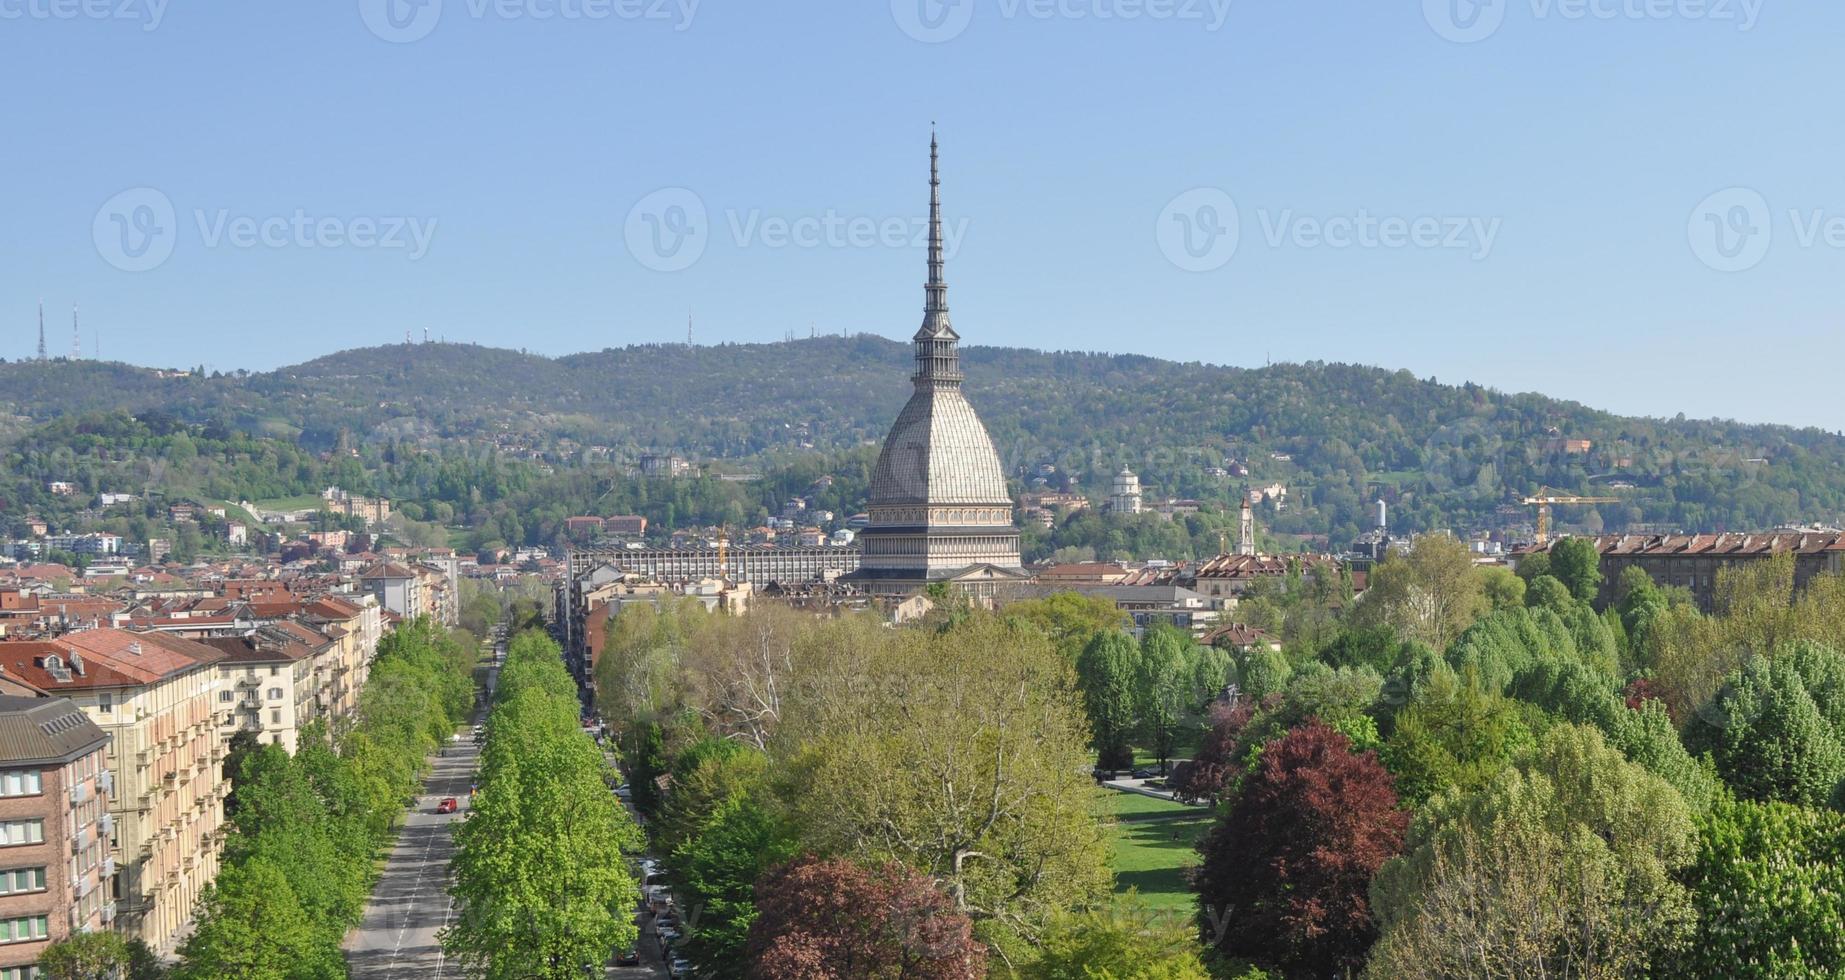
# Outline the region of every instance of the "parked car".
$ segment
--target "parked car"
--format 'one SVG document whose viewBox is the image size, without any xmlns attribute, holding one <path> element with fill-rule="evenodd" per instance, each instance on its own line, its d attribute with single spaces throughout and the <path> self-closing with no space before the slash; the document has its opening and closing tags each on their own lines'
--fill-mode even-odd
<svg viewBox="0 0 1845 980">
<path fill-rule="evenodd" d="M 692 977 L 692 964 L 684 958 L 676 957 L 672 961 L 669 967 L 669 976 L 675 978 Z"/>
<path fill-rule="evenodd" d="M 617 965 L 626 967 L 640 965 L 641 959 L 637 949 L 631 948 L 620 953 L 617 957 Z"/>
<path fill-rule="evenodd" d="M 1142 767 L 1134 769 L 1131 774 L 1133 778 L 1140 779 L 1150 779 L 1156 777 L 1158 774 L 1156 770 Z"/>
<path fill-rule="evenodd" d="M 452 797 L 448 797 L 441 800 L 436 807 L 436 813 L 441 814 L 451 814 L 456 812 L 459 808 L 458 798 Z"/>
</svg>

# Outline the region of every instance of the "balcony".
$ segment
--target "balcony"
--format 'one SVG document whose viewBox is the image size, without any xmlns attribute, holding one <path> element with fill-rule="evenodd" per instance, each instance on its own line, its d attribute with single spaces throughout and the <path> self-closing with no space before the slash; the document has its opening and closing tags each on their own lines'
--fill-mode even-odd
<svg viewBox="0 0 1845 980">
<path fill-rule="evenodd" d="M 112 814 L 108 813 L 104 813 L 100 817 L 97 824 L 98 834 L 102 837 L 108 837 L 112 835 L 114 831 L 114 819 Z"/>
<path fill-rule="evenodd" d="M 117 912 L 117 907 L 115 902 L 111 902 L 104 905 L 100 911 L 101 920 L 104 925 L 111 925 L 115 919 Z"/>
<path fill-rule="evenodd" d="M 102 860 L 100 872 L 104 879 L 113 878 L 116 872 L 116 865 L 114 857 L 107 857 Z"/>
<path fill-rule="evenodd" d="M 104 769 L 99 773 L 97 780 L 97 784 L 100 793 L 110 796 L 114 795 L 114 776 L 112 770 Z"/>
<path fill-rule="evenodd" d="M 73 784 L 70 791 L 70 800 L 73 806 L 87 802 L 90 797 L 89 783 L 85 781 L 80 781 Z"/>
</svg>

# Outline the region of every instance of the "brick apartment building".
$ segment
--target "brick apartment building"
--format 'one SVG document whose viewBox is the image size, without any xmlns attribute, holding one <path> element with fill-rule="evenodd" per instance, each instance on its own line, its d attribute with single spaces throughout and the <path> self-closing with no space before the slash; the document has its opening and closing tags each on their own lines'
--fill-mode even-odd
<svg viewBox="0 0 1845 980">
<path fill-rule="evenodd" d="M 36 962 L 50 944 L 75 934 L 109 929 L 117 914 L 110 890 L 115 869 L 110 850 L 115 827 L 108 809 L 113 780 L 105 760 L 108 736 L 68 699 L 0 694 L 0 980 L 30 980 L 37 975 Z"/>
</svg>

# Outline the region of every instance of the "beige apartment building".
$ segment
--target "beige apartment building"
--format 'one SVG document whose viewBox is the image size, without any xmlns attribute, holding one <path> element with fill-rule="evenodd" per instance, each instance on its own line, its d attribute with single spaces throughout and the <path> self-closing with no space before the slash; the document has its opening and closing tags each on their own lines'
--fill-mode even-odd
<svg viewBox="0 0 1845 980">
<path fill-rule="evenodd" d="M 363 689 L 383 635 L 383 610 L 375 597 L 368 595 L 336 596 L 330 595 L 318 598 L 307 605 L 303 620 L 333 640 L 336 648 L 333 671 L 344 683 L 338 697 L 329 703 L 329 709 L 344 718 L 356 710 L 358 693 Z"/>
<path fill-rule="evenodd" d="M 216 704 L 220 737 L 226 742 L 239 731 L 253 732 L 260 743 L 279 745 L 292 754 L 297 750 L 299 729 L 320 714 L 316 701 L 315 653 L 283 631 L 266 626 L 247 636 L 201 640 L 225 655 L 217 667 L 220 681 Z"/>
<path fill-rule="evenodd" d="M 221 772 L 225 749 L 215 712 L 221 683 L 219 665 L 225 654 L 209 645 L 165 634 L 99 629 L 72 633 L 47 642 L 0 643 L 0 669 L 17 690 L 34 689 L 73 701 L 110 739 L 105 758 L 114 790 L 106 807 L 112 823 L 114 877 L 109 893 L 115 904 L 115 928 L 163 952 L 171 951 L 177 932 L 189 921 L 197 897 L 217 875 L 219 838 L 228 783 Z"/>
<path fill-rule="evenodd" d="M 109 851 L 115 823 L 107 808 L 113 781 L 105 760 L 108 736 L 68 699 L 0 694 L 0 980 L 33 980 L 37 975 L 37 961 L 46 947 L 71 935 L 109 929 L 117 913 L 110 891 L 115 867 Z"/>
</svg>

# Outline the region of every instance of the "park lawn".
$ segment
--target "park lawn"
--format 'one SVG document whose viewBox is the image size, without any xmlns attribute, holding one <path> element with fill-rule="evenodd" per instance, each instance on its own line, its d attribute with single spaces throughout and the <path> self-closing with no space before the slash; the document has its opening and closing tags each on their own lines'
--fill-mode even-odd
<svg viewBox="0 0 1845 980">
<path fill-rule="evenodd" d="M 1111 857 L 1117 894 L 1136 889 L 1144 902 L 1153 909 L 1181 911 L 1191 908 L 1194 896 L 1185 883 L 1184 869 L 1197 863 L 1194 845 L 1211 823 L 1213 812 L 1210 808 L 1188 806 L 1137 794 L 1105 790 L 1111 798 L 1104 801 L 1105 810 L 1116 819 Z"/>
</svg>

